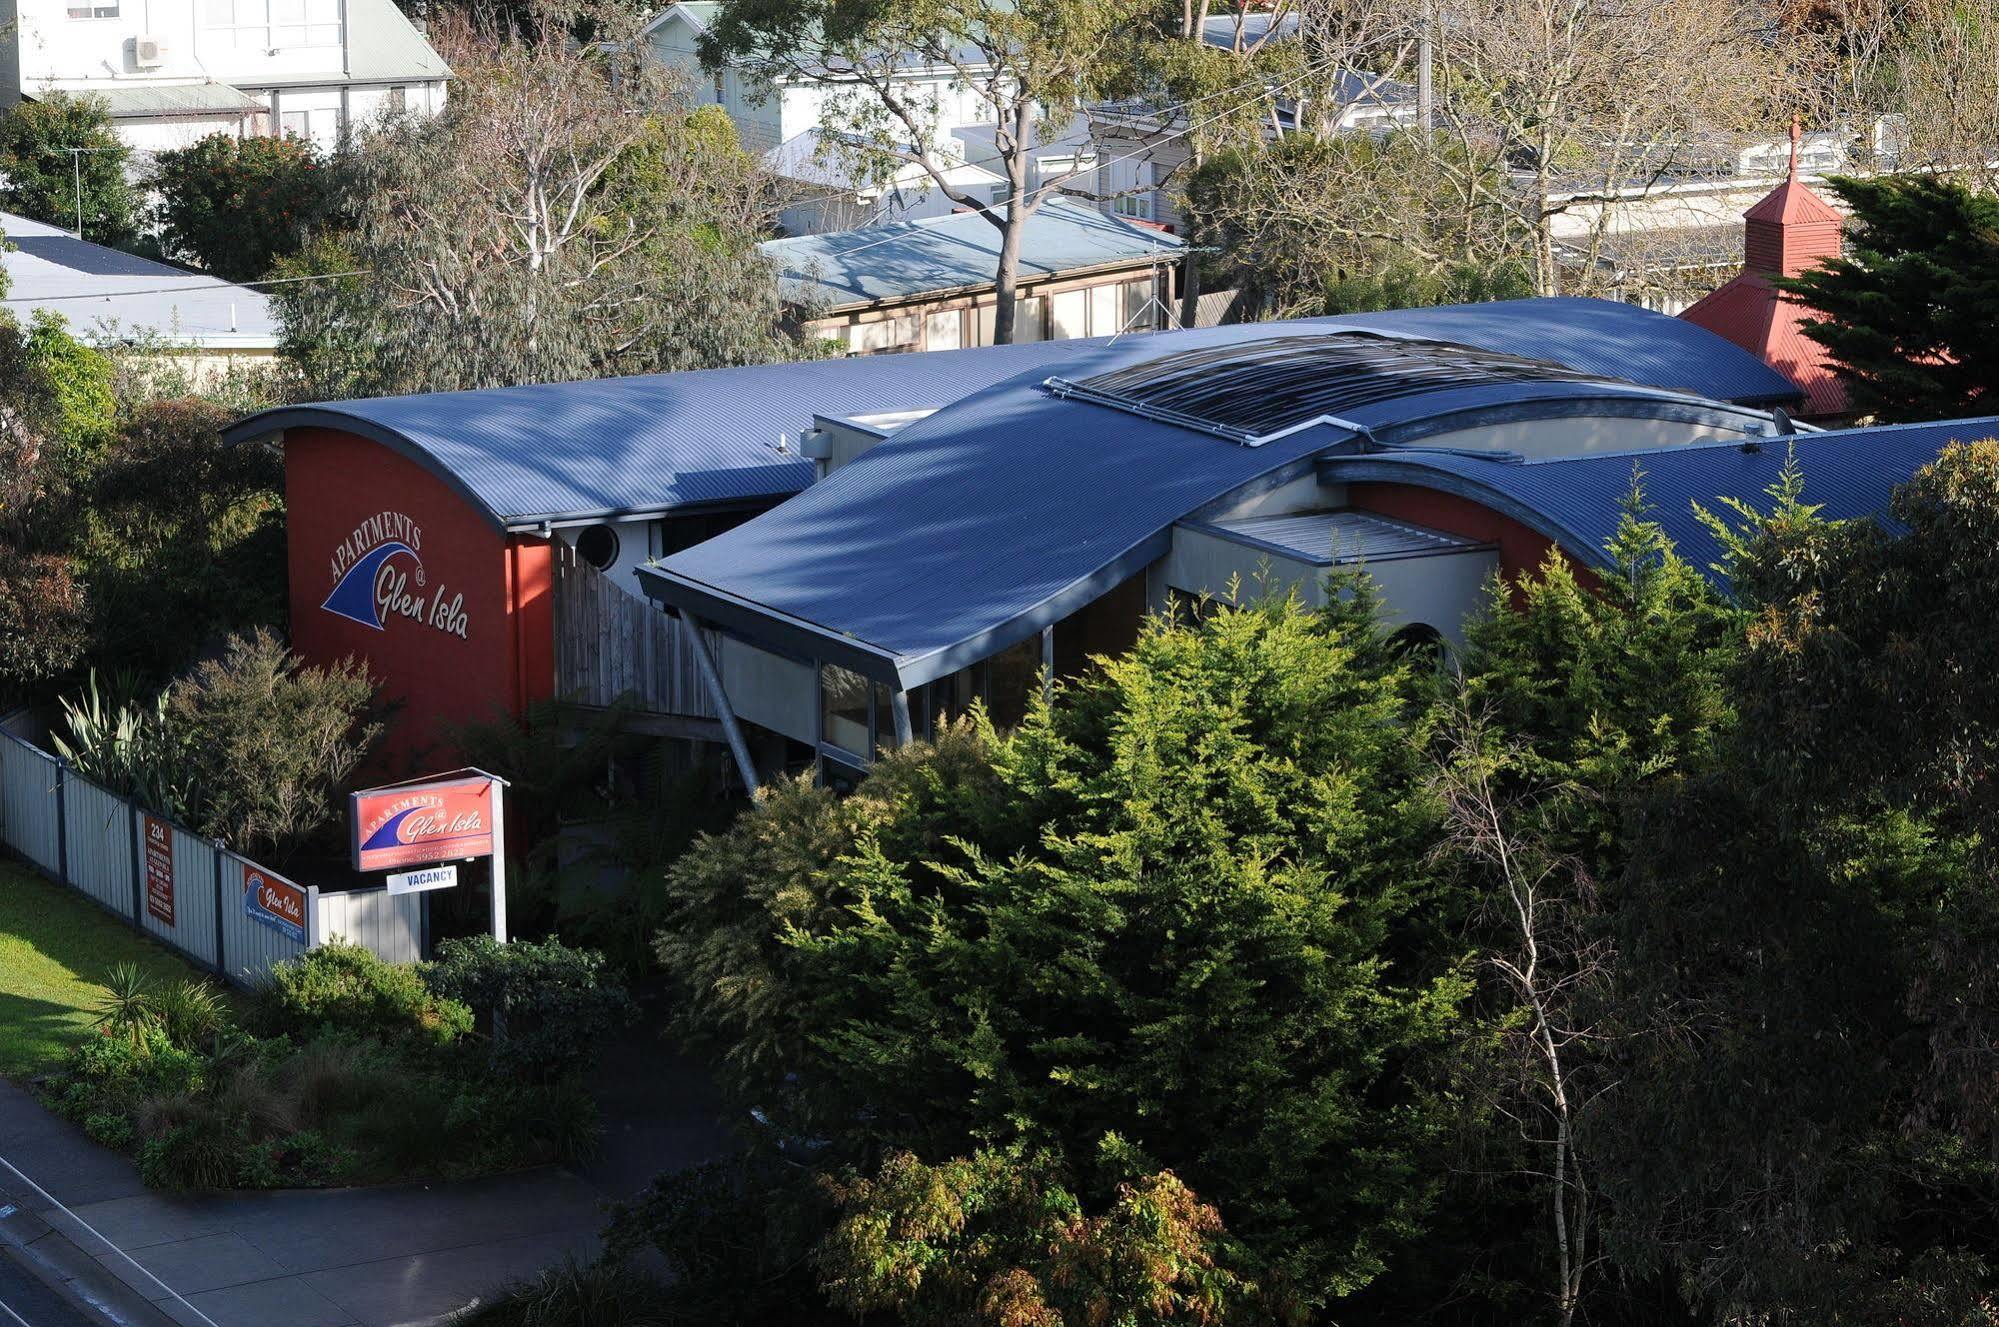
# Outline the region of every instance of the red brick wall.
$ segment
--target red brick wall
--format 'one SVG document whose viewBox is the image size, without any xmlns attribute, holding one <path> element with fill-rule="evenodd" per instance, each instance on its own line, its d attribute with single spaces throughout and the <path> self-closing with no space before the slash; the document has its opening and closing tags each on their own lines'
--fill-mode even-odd
<svg viewBox="0 0 1999 1327">
<path fill-rule="evenodd" d="M 373 442 L 338 430 L 314 429 L 291 432 L 285 447 L 292 638 L 305 660 L 322 664 L 354 655 L 362 658 L 388 698 L 402 702 L 385 745 L 384 769 L 434 769 L 455 758 L 442 738 L 449 726 L 514 713 L 553 691 L 552 560 L 547 541 L 507 535 L 423 467 Z M 337 583 L 363 559 L 340 600 L 345 616 L 325 606 Z M 410 551 L 381 552 L 392 541 L 409 545 Z"/>
</svg>

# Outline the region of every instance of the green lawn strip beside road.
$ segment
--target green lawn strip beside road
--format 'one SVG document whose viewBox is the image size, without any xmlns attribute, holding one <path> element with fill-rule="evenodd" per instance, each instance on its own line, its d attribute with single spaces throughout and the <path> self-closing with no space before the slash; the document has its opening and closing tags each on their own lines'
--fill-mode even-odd
<svg viewBox="0 0 1999 1327">
<path fill-rule="evenodd" d="M 134 962 L 148 973 L 156 989 L 181 979 L 206 975 L 161 945 L 134 933 L 131 927 L 79 894 L 66 890 L 14 862 L 0 861 L 0 1075 L 19 1079 L 53 1068 L 68 1047 L 95 1024 L 94 1006 L 105 993 L 102 978 L 115 963 Z"/>
</svg>

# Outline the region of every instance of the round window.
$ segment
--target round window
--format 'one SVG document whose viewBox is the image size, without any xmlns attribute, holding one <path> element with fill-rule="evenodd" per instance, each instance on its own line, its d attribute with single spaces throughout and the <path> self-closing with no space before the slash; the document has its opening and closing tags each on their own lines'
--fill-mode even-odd
<svg viewBox="0 0 1999 1327">
<path fill-rule="evenodd" d="M 578 534 L 575 545 L 579 556 L 599 570 L 606 570 L 617 560 L 619 549 L 618 534 L 608 525 L 598 524 L 586 528 Z"/>
</svg>

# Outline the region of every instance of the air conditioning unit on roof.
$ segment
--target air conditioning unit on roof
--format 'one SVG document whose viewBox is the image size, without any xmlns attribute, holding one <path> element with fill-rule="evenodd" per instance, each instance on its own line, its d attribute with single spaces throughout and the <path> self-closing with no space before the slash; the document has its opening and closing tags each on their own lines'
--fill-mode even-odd
<svg viewBox="0 0 1999 1327">
<path fill-rule="evenodd" d="M 134 64 L 138 68 L 144 69 L 161 67 L 165 62 L 166 48 L 158 38 L 149 36 L 140 36 L 133 39 Z"/>
</svg>

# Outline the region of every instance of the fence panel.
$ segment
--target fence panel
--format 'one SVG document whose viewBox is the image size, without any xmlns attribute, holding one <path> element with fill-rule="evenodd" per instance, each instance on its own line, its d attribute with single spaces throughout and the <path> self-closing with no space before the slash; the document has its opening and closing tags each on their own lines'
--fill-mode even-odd
<svg viewBox="0 0 1999 1327">
<path fill-rule="evenodd" d="M 316 944 L 341 939 L 363 946 L 389 962 L 414 962 L 421 958 L 422 922 L 422 893 L 391 895 L 380 889 L 318 894 L 319 915 L 312 935 Z"/>
<path fill-rule="evenodd" d="M 127 920 L 132 916 L 132 817 L 128 801 L 71 771 L 66 775 L 64 816 L 68 848 L 67 862 L 71 885 Z"/>
<path fill-rule="evenodd" d="M 203 965 L 216 966 L 215 850 L 206 840 L 179 825 L 142 815 L 140 821 L 145 927 L 151 933 Z M 164 825 L 171 846 L 167 855 L 171 869 L 162 873 L 157 855 L 148 862 L 148 831 Z"/>
<path fill-rule="evenodd" d="M 9 846 L 49 873 L 56 873 L 60 866 L 61 839 L 57 789 L 57 763 L 55 758 L 9 735 L 0 735 L 0 819 Z"/>
<path fill-rule="evenodd" d="M 273 907 L 257 908 L 256 893 L 261 886 L 272 883 L 281 891 L 296 891 L 300 899 L 301 925 L 310 909 L 303 901 L 306 889 L 232 853 L 223 854 L 223 941 L 225 970 L 232 979 L 247 984 L 261 977 L 272 965 L 303 953 L 308 943 L 269 922 Z"/>
</svg>

